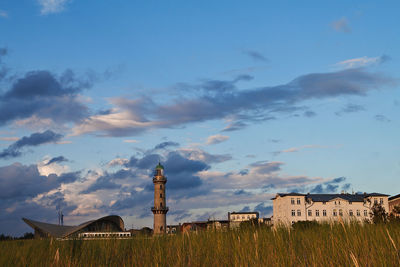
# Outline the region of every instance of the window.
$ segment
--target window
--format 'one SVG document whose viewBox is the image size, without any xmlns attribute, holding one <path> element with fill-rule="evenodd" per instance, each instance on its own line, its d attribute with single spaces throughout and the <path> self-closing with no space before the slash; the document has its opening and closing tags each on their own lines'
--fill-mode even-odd
<svg viewBox="0 0 400 267">
<path fill-rule="evenodd" d="M 160 189 L 162 189 L 162 185 L 160 183 Z"/>
<path fill-rule="evenodd" d="M 326 217 L 327 215 L 327 214 L 326 210 L 323 210 L 323 216 Z"/>
<path fill-rule="evenodd" d="M 333 211 L 333 216 L 337 216 L 337 210 L 335 208 Z"/>
<path fill-rule="evenodd" d="M 339 216 L 343 216 L 343 212 L 342 209 L 339 209 Z"/>
<path fill-rule="evenodd" d="M 366 210 L 364 210 L 364 216 L 367 217 L 368 215 L 368 211 Z"/>
<path fill-rule="evenodd" d="M 162 198 L 163 197 L 161 192 L 160 194 L 160 198 Z"/>
<path fill-rule="evenodd" d="M 374 204 L 378 204 L 378 201 L 376 197 L 374 200 Z"/>
<path fill-rule="evenodd" d="M 308 216 L 312 216 L 312 211 L 310 210 L 308 210 Z"/>
<path fill-rule="evenodd" d="M 339 200 L 338 202 L 339 206 L 341 203 Z"/>
<path fill-rule="evenodd" d="M 161 201 L 160 203 L 160 207 L 163 207 L 163 203 Z"/>
<path fill-rule="evenodd" d="M 324 201 L 321 203 L 324 205 L 326 205 L 326 202 Z"/>
<path fill-rule="evenodd" d="M 301 198 L 297 198 L 297 204 L 301 204 L 300 199 Z"/>
<path fill-rule="evenodd" d="M 349 210 L 349 216 L 353 216 L 353 211 L 351 210 Z"/>
<path fill-rule="evenodd" d="M 250 219 L 250 216 L 248 214 L 247 219 Z"/>
<path fill-rule="evenodd" d="M 336 205 L 337 203 L 335 200 L 334 204 Z"/>
<path fill-rule="evenodd" d="M 295 203 L 294 198 L 291 198 L 291 204 L 294 205 Z"/>
<path fill-rule="evenodd" d="M 299 210 L 297 210 L 297 216 L 301 216 L 301 211 Z"/>
<path fill-rule="evenodd" d="M 291 213 L 292 216 L 295 216 L 295 210 L 292 210 Z"/>
<path fill-rule="evenodd" d="M 316 210 L 315 212 L 315 216 L 319 216 L 319 210 Z"/>
<path fill-rule="evenodd" d="M 380 204 L 383 205 L 383 198 L 380 198 Z"/>
<path fill-rule="evenodd" d="M 356 212 L 357 216 L 360 216 L 360 210 L 357 210 Z"/>
<path fill-rule="evenodd" d="M 352 205 L 352 201 L 349 201 L 349 205 Z"/>
</svg>

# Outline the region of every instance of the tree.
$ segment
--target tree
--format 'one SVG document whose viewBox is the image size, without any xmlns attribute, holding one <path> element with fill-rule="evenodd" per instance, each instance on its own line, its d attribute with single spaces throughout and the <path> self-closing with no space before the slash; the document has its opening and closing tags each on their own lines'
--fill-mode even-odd
<svg viewBox="0 0 400 267">
<path fill-rule="evenodd" d="M 383 223 L 387 222 L 388 218 L 388 214 L 385 210 L 385 209 L 381 204 L 375 203 L 371 209 L 370 215 L 371 215 L 373 224 L 374 223 Z"/>
</svg>

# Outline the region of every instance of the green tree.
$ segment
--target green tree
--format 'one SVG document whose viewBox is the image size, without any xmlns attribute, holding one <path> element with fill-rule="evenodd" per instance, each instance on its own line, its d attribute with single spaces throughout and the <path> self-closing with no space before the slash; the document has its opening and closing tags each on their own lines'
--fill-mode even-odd
<svg viewBox="0 0 400 267">
<path fill-rule="evenodd" d="M 371 215 L 373 224 L 374 223 L 386 223 L 388 219 L 388 214 L 385 210 L 385 209 L 381 204 L 375 203 L 371 209 L 370 215 Z"/>
</svg>

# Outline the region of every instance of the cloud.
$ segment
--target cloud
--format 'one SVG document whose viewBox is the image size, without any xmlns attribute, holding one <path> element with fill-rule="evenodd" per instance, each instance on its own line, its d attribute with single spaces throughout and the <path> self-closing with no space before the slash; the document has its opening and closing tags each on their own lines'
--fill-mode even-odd
<svg viewBox="0 0 400 267">
<path fill-rule="evenodd" d="M 247 127 L 247 124 L 241 121 L 236 121 L 234 122 L 233 122 L 227 125 L 222 131 L 235 131 L 243 129 Z"/>
<path fill-rule="evenodd" d="M 76 181 L 79 177 L 79 173 L 67 173 L 59 176 L 55 174 L 51 174 L 47 176 L 44 176 L 40 174 L 36 165 L 31 165 L 27 166 L 19 163 L 15 163 L 8 166 L 0 167 L 0 188 L 7 189 L 7 190 L 0 190 L 0 199 L 25 199 L 29 197 L 33 197 L 41 193 L 47 192 L 58 187 L 63 183 L 70 183 Z"/>
<path fill-rule="evenodd" d="M 231 160 L 232 156 L 229 154 L 211 154 L 205 151 L 200 149 L 190 148 L 183 148 L 178 151 L 186 158 L 193 160 L 202 161 L 208 164 L 215 164 Z"/>
<path fill-rule="evenodd" d="M 364 57 L 350 59 L 339 62 L 335 64 L 335 65 L 345 69 L 365 67 L 371 65 L 380 64 L 390 60 L 390 57 L 386 55 L 381 55 L 383 56 L 375 57 L 368 57 L 364 56 Z"/>
<path fill-rule="evenodd" d="M 70 2 L 70 0 L 37 0 L 39 5 L 40 5 L 41 9 L 40 11 L 42 15 L 52 14 L 57 13 L 59 13 L 65 10 L 65 8 L 66 4 Z"/>
<path fill-rule="evenodd" d="M 276 156 L 283 153 L 291 153 L 298 152 L 305 149 L 314 148 L 324 148 L 324 146 L 316 145 L 303 145 L 305 146 L 296 147 L 292 147 L 281 151 L 276 151 L 272 154 Z"/>
<path fill-rule="evenodd" d="M 47 71 L 34 71 L 26 73 L 25 76 L 17 79 L 12 83 L 10 88 L 3 93 L 0 97 L 0 126 L 11 121 L 20 120 L 21 124 L 26 124 L 33 120 L 37 123 L 44 123 L 48 125 L 54 122 L 60 123 L 73 122 L 77 122 L 85 117 L 89 114 L 88 109 L 79 95 L 79 92 L 92 86 L 92 81 L 90 77 L 84 78 L 79 78 L 70 70 L 68 70 L 58 77 Z"/>
<path fill-rule="evenodd" d="M 315 117 L 317 114 L 313 111 L 312 111 L 308 110 L 310 111 L 305 111 L 303 115 L 306 117 L 311 118 L 311 117 Z"/>
<path fill-rule="evenodd" d="M 268 59 L 263 55 L 259 52 L 258 51 L 250 50 L 244 50 L 243 53 L 244 54 L 248 56 L 254 60 L 257 61 L 264 62 L 268 62 Z"/>
<path fill-rule="evenodd" d="M 209 145 L 218 144 L 228 140 L 229 138 L 229 136 L 227 136 L 216 134 L 218 135 L 209 136 L 207 139 L 206 144 Z"/>
<path fill-rule="evenodd" d="M 304 108 L 296 106 L 301 102 L 314 99 L 323 99 L 350 95 L 365 96 L 369 90 L 380 89 L 385 86 L 394 84 L 394 80 L 379 73 L 372 73 L 363 69 L 349 69 L 327 73 L 314 73 L 301 76 L 286 84 L 245 90 L 239 90 L 236 86 L 237 80 L 227 81 L 206 81 L 198 85 L 184 85 L 188 94 L 196 92 L 195 96 L 182 95 L 171 102 L 159 105 L 149 98 L 142 98 L 133 100 L 118 98 L 110 99 L 110 103 L 115 106 L 109 114 L 92 116 L 84 120 L 73 129 L 75 135 L 94 132 L 109 136 L 123 136 L 139 134 L 149 129 L 162 128 L 172 128 L 190 123 L 219 119 L 235 118 L 228 127 L 223 130 L 227 131 L 239 128 L 235 122 L 247 123 L 252 122 L 261 122 L 275 118 L 273 114 L 292 113 Z"/>
<path fill-rule="evenodd" d="M 165 149 L 171 147 L 176 147 L 180 145 L 179 143 L 170 141 L 166 141 L 168 142 L 163 142 L 159 144 L 154 147 L 155 150 L 161 149 Z"/>
<path fill-rule="evenodd" d="M 12 158 L 20 156 L 22 154 L 21 149 L 25 147 L 34 146 L 38 146 L 43 144 L 52 143 L 59 141 L 63 136 L 60 134 L 55 133 L 51 130 L 47 130 L 47 131 L 40 133 L 34 133 L 29 136 L 25 136 L 20 139 L 1 152 L 0 153 L 0 159 Z"/>
<path fill-rule="evenodd" d="M 57 157 L 51 158 L 45 165 L 47 166 L 52 164 L 55 163 L 65 162 L 69 160 L 63 156 L 59 156 Z"/>
<path fill-rule="evenodd" d="M 127 140 L 123 140 L 123 142 L 128 143 L 136 143 L 140 142 L 137 140 L 129 139 Z"/>
<path fill-rule="evenodd" d="M 337 191 L 339 188 L 341 183 L 342 183 L 347 179 L 344 177 L 339 177 L 333 179 L 317 185 L 314 187 L 310 189 L 310 193 L 315 193 L 319 194 L 326 193 L 337 193 Z M 347 190 L 349 187 L 350 189 L 350 184 L 346 184 L 342 186 L 342 190 Z"/>
<path fill-rule="evenodd" d="M 264 217 L 272 215 L 273 210 L 273 206 L 269 205 L 267 205 L 264 203 L 259 203 L 256 207 L 255 205 L 254 211 L 258 211 L 260 213 L 260 217 Z"/>
<path fill-rule="evenodd" d="M 338 32 L 350 33 L 351 31 L 351 29 L 348 22 L 347 18 L 343 17 L 339 19 L 332 22 L 331 25 L 334 30 Z"/>
<path fill-rule="evenodd" d="M 340 116 L 345 113 L 353 113 L 361 111 L 365 111 L 365 107 L 360 105 L 354 104 L 347 104 L 347 105 L 340 110 L 340 111 L 334 113 L 339 116 Z"/>
<path fill-rule="evenodd" d="M 383 122 L 391 122 L 391 120 L 384 115 L 380 114 L 376 114 L 374 118 L 378 121 Z"/>
<path fill-rule="evenodd" d="M 8 13 L 5 11 L 0 9 L 0 17 L 4 18 L 8 18 Z"/>
</svg>

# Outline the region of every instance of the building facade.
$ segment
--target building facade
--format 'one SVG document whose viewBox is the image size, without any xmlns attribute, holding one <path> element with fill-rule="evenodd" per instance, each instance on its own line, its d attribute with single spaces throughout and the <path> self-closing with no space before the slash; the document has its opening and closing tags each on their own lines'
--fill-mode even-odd
<svg viewBox="0 0 400 267">
<path fill-rule="evenodd" d="M 80 238 L 84 239 L 97 238 L 126 238 L 131 236 L 130 232 L 125 231 L 124 223 L 121 217 L 115 215 L 111 215 L 94 220 L 88 221 L 76 226 L 68 226 L 55 224 L 51 224 L 43 222 L 36 221 L 29 219 L 25 218 L 21 219 L 27 224 L 34 229 L 34 234 L 35 238 L 45 238 L 68 239 Z"/>
<path fill-rule="evenodd" d="M 332 221 L 341 219 L 344 220 L 352 220 L 363 221 L 371 219 L 371 210 L 374 204 L 379 204 L 383 206 L 386 211 L 389 211 L 388 195 L 377 193 L 365 194 L 310 194 L 288 193 L 278 193 L 273 199 L 273 217 L 272 219 L 274 224 L 282 224 L 289 225 L 299 221 Z"/>
<path fill-rule="evenodd" d="M 155 174 L 153 178 L 154 190 L 154 205 L 151 209 L 154 215 L 154 223 L 153 228 L 154 234 L 166 234 L 166 215 L 168 211 L 168 207 L 166 205 L 165 184 L 166 186 L 167 179 L 164 175 L 164 167 L 159 163 L 155 169 Z"/>
<path fill-rule="evenodd" d="M 400 194 L 397 195 L 389 197 L 389 213 L 391 214 L 395 206 L 396 206 L 400 207 Z M 397 214 L 396 216 L 398 216 Z"/>
</svg>

